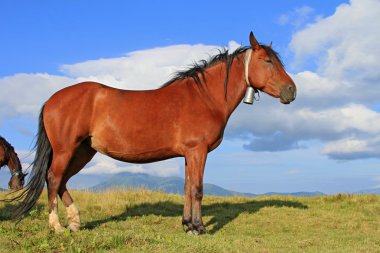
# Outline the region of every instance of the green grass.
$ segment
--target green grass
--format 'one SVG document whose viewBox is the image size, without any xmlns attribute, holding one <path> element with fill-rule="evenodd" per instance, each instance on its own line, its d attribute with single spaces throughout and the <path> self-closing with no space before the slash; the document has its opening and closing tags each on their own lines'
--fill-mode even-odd
<svg viewBox="0 0 380 253">
<path fill-rule="evenodd" d="M 49 231 L 47 223 L 48 217 L 46 191 L 41 197 L 36 207 L 32 210 L 31 215 L 15 227 L 13 221 L 9 218 L 14 205 L 0 203 L 0 252 L 348 252 L 380 252 L 380 197 L 373 195 L 341 195 L 309 198 L 276 196 L 247 198 L 243 197 L 217 197 L 205 196 L 203 203 L 203 219 L 209 234 L 198 236 L 187 235 L 182 231 L 181 218 L 183 203 L 183 196 L 143 190 L 135 191 L 115 190 L 101 193 L 73 191 L 72 194 L 81 213 L 82 223 L 82 230 L 73 234 L 68 230 L 61 235 Z M 62 224 L 66 225 L 65 211 L 61 203 L 59 209 Z M 0 193 L 0 199 L 4 198 L 5 193 Z"/>
</svg>

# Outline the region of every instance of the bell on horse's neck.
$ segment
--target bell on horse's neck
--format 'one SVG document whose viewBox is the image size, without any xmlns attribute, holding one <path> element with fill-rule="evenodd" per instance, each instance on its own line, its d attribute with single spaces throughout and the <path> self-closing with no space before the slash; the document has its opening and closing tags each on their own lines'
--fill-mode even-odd
<svg viewBox="0 0 380 253">
<path fill-rule="evenodd" d="M 247 104 L 251 104 L 252 105 L 254 101 L 254 93 L 255 95 L 254 89 L 250 86 L 248 87 L 247 87 L 244 100 L 242 101 Z"/>
</svg>

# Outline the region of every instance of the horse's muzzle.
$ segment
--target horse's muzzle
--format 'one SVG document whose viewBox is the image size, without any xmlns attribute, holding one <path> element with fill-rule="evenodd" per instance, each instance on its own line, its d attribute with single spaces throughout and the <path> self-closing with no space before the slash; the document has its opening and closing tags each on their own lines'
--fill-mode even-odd
<svg viewBox="0 0 380 253">
<path fill-rule="evenodd" d="M 286 104 L 288 104 L 295 100 L 297 93 L 296 88 L 294 84 L 291 84 L 286 86 L 281 90 L 280 95 L 280 99 L 281 103 Z"/>
</svg>

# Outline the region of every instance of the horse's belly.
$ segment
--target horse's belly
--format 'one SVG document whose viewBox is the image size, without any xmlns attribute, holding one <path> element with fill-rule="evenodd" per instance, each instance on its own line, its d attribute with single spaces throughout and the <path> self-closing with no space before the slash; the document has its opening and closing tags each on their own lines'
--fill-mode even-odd
<svg viewBox="0 0 380 253">
<path fill-rule="evenodd" d="M 178 157 L 179 155 L 172 151 L 163 149 L 164 150 L 148 151 L 147 151 L 143 153 L 139 153 L 121 154 L 116 152 L 110 151 L 108 155 L 113 158 L 119 160 L 132 163 L 146 163 L 160 161 L 175 157 Z"/>
<path fill-rule="evenodd" d="M 118 160 L 127 162 L 136 163 L 146 163 L 158 161 L 180 156 L 177 152 L 171 148 L 165 147 L 155 147 L 154 145 L 147 147 L 144 145 L 139 145 L 136 143 L 131 143 L 120 145 L 113 143 L 100 142 L 95 138 L 91 138 L 91 145 L 94 149 L 103 154 Z"/>
</svg>

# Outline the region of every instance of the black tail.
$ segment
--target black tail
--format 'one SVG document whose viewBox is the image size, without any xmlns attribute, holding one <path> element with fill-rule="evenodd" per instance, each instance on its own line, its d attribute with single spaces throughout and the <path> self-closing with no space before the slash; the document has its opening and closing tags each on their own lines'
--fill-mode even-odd
<svg viewBox="0 0 380 253">
<path fill-rule="evenodd" d="M 46 179 L 46 175 L 51 163 L 52 157 L 52 150 L 51 145 L 47 136 L 43 120 L 43 115 L 44 105 L 40 112 L 37 139 L 34 149 L 36 152 L 34 160 L 32 164 L 32 168 L 30 178 L 29 176 L 29 181 L 25 187 L 20 195 L 12 200 L 22 200 L 21 204 L 17 207 L 13 215 L 16 220 L 20 221 L 27 216 L 36 203 L 40 196 L 44 187 Z"/>
</svg>

